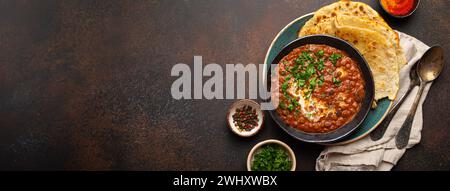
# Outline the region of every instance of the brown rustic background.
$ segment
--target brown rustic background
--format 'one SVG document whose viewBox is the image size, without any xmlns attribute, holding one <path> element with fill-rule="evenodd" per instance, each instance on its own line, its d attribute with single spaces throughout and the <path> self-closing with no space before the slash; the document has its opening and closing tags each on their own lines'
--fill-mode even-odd
<svg viewBox="0 0 450 191">
<path fill-rule="evenodd" d="M 115 169 L 138 170 L 245 170 L 245 162 L 247 154 L 253 145 L 260 141 L 270 138 L 280 139 L 292 146 L 298 158 L 298 170 L 313 170 L 316 158 L 323 147 L 297 141 L 278 129 L 270 118 L 266 122 L 263 131 L 254 137 L 247 139 L 237 137 L 226 128 L 225 117 L 226 109 L 234 100 L 173 100 L 170 94 L 171 83 L 177 78 L 169 76 L 172 66 L 177 63 L 192 64 L 194 55 L 203 55 L 203 63 L 262 63 L 268 46 L 281 28 L 294 19 L 332 2 L 331 0 L 222 0 L 218 1 L 192 0 L 163 1 L 123 0 L 98 1 L 94 0 L 40 0 L 0 0 L 0 169 L 78 169 L 101 170 Z M 446 68 L 442 75 L 432 87 L 424 107 L 424 124 L 421 143 L 408 151 L 393 170 L 450 170 L 450 74 L 449 59 L 446 55 Z M 365 0 L 373 7 L 378 10 L 392 27 L 416 37 L 429 45 L 441 44 L 447 54 L 450 47 L 450 0 L 424 0 L 415 14 L 409 18 L 400 20 L 389 18 L 373 0 Z"/>
</svg>

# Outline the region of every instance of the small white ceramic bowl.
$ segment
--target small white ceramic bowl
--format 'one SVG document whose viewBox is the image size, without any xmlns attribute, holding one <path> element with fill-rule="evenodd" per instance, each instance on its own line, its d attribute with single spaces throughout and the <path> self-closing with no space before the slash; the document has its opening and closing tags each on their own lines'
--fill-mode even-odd
<svg viewBox="0 0 450 191">
<path fill-rule="evenodd" d="M 292 166 L 290 171 L 295 171 L 296 167 L 296 159 L 295 155 L 293 151 L 288 145 L 283 142 L 279 141 L 280 140 L 268 139 L 270 140 L 266 140 L 259 143 L 254 146 L 249 153 L 247 159 L 247 170 L 252 172 L 251 167 L 253 163 L 254 155 L 258 153 L 262 146 L 270 144 L 275 144 L 281 146 L 288 154 L 292 162 Z"/>
<path fill-rule="evenodd" d="M 255 135 L 262 127 L 262 125 L 264 121 L 264 114 L 261 109 L 260 105 L 256 102 L 252 100 L 247 99 L 243 99 L 236 102 L 232 104 L 227 113 L 227 123 L 229 128 L 236 134 L 242 137 L 249 137 Z M 258 116 L 258 125 L 251 130 L 249 131 L 245 131 L 241 130 L 234 124 L 232 115 L 233 116 L 236 112 L 237 107 L 238 108 L 242 108 L 244 106 L 250 106 L 254 109 L 256 109 L 256 112 Z"/>
</svg>

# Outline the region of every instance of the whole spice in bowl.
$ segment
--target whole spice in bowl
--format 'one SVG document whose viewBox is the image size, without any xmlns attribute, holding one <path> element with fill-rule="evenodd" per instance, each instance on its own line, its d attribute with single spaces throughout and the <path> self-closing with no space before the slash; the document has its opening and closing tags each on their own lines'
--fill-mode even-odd
<svg viewBox="0 0 450 191">
<path fill-rule="evenodd" d="M 244 99 L 236 102 L 232 104 L 228 111 L 227 115 L 227 119 L 228 127 L 236 134 L 243 137 L 249 137 L 257 133 L 261 129 L 264 119 L 264 114 L 261 109 L 260 105 L 256 102 L 248 99 Z"/>
<path fill-rule="evenodd" d="M 257 126 L 258 126 L 258 114 L 256 113 L 256 109 L 255 109 L 248 105 L 245 105 L 240 108 L 237 108 L 235 114 L 232 115 L 234 124 L 238 127 L 239 130 L 244 131 L 250 131 Z"/>
</svg>

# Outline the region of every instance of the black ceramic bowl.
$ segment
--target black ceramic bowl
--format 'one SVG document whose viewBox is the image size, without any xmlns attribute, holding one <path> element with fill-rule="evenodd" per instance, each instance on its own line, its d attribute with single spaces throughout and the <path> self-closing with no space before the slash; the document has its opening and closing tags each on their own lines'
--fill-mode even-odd
<svg viewBox="0 0 450 191">
<path fill-rule="evenodd" d="M 345 137 L 355 130 L 363 121 L 369 112 L 374 96 L 374 80 L 370 69 L 366 61 L 363 57 L 352 45 L 341 39 L 326 35 L 312 35 L 300 38 L 290 43 L 281 50 L 272 62 L 272 64 L 278 64 L 282 58 L 289 54 L 294 49 L 307 44 L 322 44 L 334 47 L 345 52 L 359 64 L 365 83 L 365 95 L 360 109 L 353 119 L 353 120 L 338 129 L 325 133 L 308 133 L 289 126 L 283 121 L 275 110 L 269 110 L 268 112 L 279 126 L 291 136 L 299 140 L 307 142 L 322 143 L 332 142 Z M 271 79 L 272 72 L 268 72 L 267 79 Z M 267 85 L 270 90 L 271 80 L 267 80 Z M 271 71 L 270 67 L 268 71 Z"/>
</svg>

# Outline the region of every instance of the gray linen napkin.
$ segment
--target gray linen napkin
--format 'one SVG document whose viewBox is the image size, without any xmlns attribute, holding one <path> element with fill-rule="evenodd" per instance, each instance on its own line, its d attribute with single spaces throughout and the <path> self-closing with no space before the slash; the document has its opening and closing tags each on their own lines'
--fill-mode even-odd
<svg viewBox="0 0 450 191">
<path fill-rule="evenodd" d="M 420 142 L 423 122 L 422 111 L 422 106 L 431 85 L 430 82 L 425 88 L 417 110 L 411 131 L 410 139 L 406 149 L 401 149 L 397 149 L 395 143 L 395 136 L 406 118 L 419 87 L 412 90 L 410 94 L 405 100 L 391 122 L 383 138 L 377 141 L 372 141 L 369 136 L 355 142 L 346 145 L 338 146 L 328 146 L 320 154 L 316 162 L 316 170 L 320 171 L 369 170 L 389 171 L 397 163 L 407 149 Z M 409 71 L 411 67 L 423 54 L 429 47 L 415 38 L 403 33 L 397 31 L 400 38 L 400 44 L 409 63 L 403 67 L 400 72 L 400 87 L 398 95 L 403 95 L 407 90 L 409 83 Z"/>
</svg>

